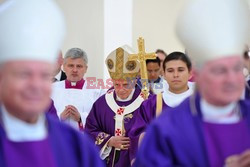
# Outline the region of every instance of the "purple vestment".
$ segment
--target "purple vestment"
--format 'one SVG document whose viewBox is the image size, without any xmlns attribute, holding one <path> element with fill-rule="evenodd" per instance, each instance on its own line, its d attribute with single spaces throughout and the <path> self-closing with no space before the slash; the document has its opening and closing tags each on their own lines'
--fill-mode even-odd
<svg viewBox="0 0 250 167">
<path fill-rule="evenodd" d="M 103 163 L 100 159 L 97 150 L 91 141 L 86 134 L 84 135 L 76 131 L 70 127 L 54 119 L 49 115 L 47 115 L 48 138 L 40 141 L 22 142 L 13 142 L 8 140 L 7 138 L 2 124 L 0 124 L 0 167 L 16 167 L 18 166 L 23 167 L 48 167 L 86 167 L 102 167 Z"/>
<path fill-rule="evenodd" d="M 166 112 L 164 112 L 155 120 L 153 120 L 151 125 L 147 128 L 146 134 L 140 147 L 137 156 L 136 161 L 134 166 L 139 167 L 153 167 L 151 166 L 164 167 L 182 166 L 189 167 L 207 167 L 211 166 L 209 159 L 206 141 L 205 138 L 202 116 L 200 109 L 200 99 L 199 94 L 196 94 L 183 101 L 180 105 L 175 108 L 170 109 Z M 245 128 L 242 129 L 247 137 L 250 133 L 250 102 L 246 101 L 239 101 L 240 109 L 243 119 L 246 120 Z M 243 147 L 250 149 L 247 142 Z M 232 140 L 228 138 L 228 143 Z"/>
<path fill-rule="evenodd" d="M 205 122 L 203 123 L 206 147 L 207 148 L 209 160 L 212 167 L 220 167 L 224 166 L 226 158 L 232 155 L 239 154 L 250 148 L 250 137 L 249 128 L 247 125 L 246 119 L 244 119 L 240 121 L 241 122 L 230 124 L 221 124 L 211 123 Z"/>
<path fill-rule="evenodd" d="M 51 98 L 51 104 L 47 112 L 47 113 L 56 119 L 59 120 L 59 117 L 58 117 L 56 109 L 54 105 L 54 102 Z"/>
<path fill-rule="evenodd" d="M 154 95 L 150 97 L 146 100 L 145 100 L 141 106 L 140 111 L 141 112 L 140 116 L 142 116 L 145 121 L 146 124 L 148 125 L 156 116 L 156 103 L 157 95 Z M 164 101 L 162 97 L 162 111 L 165 108 L 170 108 Z"/>
<path fill-rule="evenodd" d="M 94 103 L 92 109 L 89 114 L 87 118 L 86 123 L 85 130 L 96 140 L 96 144 L 100 146 L 101 149 L 111 137 L 115 135 L 114 133 L 115 131 L 115 120 L 114 118 L 115 114 L 108 105 L 105 98 L 105 95 L 103 95 Z M 130 138 L 130 148 L 127 150 L 116 151 L 116 155 L 120 154 L 118 155 L 120 156 L 116 156 L 115 165 L 113 166 L 122 167 L 129 167 L 130 165 L 131 160 L 135 157 L 135 151 L 137 148 L 137 143 L 138 139 L 136 134 L 131 135 L 131 129 L 137 127 L 136 123 L 136 119 L 138 116 L 139 112 L 139 108 L 137 108 L 131 113 L 127 115 L 125 115 L 124 122 L 124 127 L 126 132 L 125 136 Z M 131 100 L 126 102 L 122 102 L 115 100 L 119 107 L 120 106 L 127 106 L 133 102 L 139 95 L 140 97 L 141 90 L 139 89 L 135 89 L 135 91 Z M 113 159 L 114 153 L 114 148 L 112 148 L 112 150 L 108 157 L 105 159 L 107 164 L 107 166 L 112 166 Z M 114 92 L 114 99 L 116 99 L 116 96 Z"/>
<path fill-rule="evenodd" d="M 32 166 L 34 163 L 36 167 L 55 167 L 56 165 L 55 160 L 52 154 L 52 150 L 49 146 L 49 142 L 48 138 L 45 139 L 40 141 L 24 142 L 13 142 L 4 137 L 2 141 L 3 141 L 3 148 L 5 157 L 4 157 L 6 164 L 6 166 L 11 167 L 17 167 L 15 166 L 25 167 Z"/>
</svg>

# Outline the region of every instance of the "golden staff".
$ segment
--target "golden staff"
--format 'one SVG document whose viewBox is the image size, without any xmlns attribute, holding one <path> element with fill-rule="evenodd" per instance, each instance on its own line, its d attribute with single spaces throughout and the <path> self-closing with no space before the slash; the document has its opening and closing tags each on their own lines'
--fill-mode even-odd
<svg viewBox="0 0 250 167">
<path fill-rule="evenodd" d="M 142 37 L 138 37 L 140 38 L 137 40 L 138 45 L 138 49 L 139 53 L 135 54 L 130 54 L 128 60 L 131 61 L 139 61 L 140 65 L 141 82 L 142 84 L 142 92 L 144 96 L 145 99 L 147 99 L 149 94 L 149 90 L 147 84 L 148 86 L 148 78 L 146 64 L 146 60 L 149 59 L 156 59 L 156 54 L 154 53 L 147 53 L 145 52 L 144 39 Z"/>
</svg>

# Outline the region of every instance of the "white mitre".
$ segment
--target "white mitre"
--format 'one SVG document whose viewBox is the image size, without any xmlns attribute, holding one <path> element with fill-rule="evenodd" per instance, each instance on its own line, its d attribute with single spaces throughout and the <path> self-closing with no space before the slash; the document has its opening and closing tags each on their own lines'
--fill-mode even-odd
<svg viewBox="0 0 250 167">
<path fill-rule="evenodd" d="M 134 54 L 132 48 L 127 45 L 125 45 L 118 48 L 117 48 L 109 54 L 105 61 L 111 78 L 115 80 L 124 79 L 122 80 L 134 79 L 138 76 L 140 67 L 140 65 L 138 61 L 129 61 L 128 59 L 130 54 Z"/>
<path fill-rule="evenodd" d="M 244 48 L 250 38 L 249 34 L 250 26 L 250 18 L 249 7 L 246 0 L 191 0 L 187 4 L 181 12 L 177 22 L 177 34 L 179 38 L 184 45 L 187 50 L 189 55 L 195 63 L 196 65 L 201 66 L 208 61 L 227 56 L 238 55 L 243 55 Z"/>
<path fill-rule="evenodd" d="M 66 31 L 64 18 L 62 12 L 53 0 L 8 0 L 0 5 L 0 24 L 1 22 L 0 31 L 0 63 L 3 63 L 7 61 L 18 60 L 36 60 L 49 62 L 53 63 L 56 59 L 61 48 Z"/>
</svg>

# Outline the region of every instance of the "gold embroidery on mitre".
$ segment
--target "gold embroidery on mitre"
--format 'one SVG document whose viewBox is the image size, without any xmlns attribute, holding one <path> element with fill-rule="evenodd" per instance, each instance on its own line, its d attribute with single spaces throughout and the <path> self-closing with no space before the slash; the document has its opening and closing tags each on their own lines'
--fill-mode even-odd
<svg viewBox="0 0 250 167">
<path fill-rule="evenodd" d="M 126 65 L 126 69 L 130 71 L 133 71 L 136 67 L 136 62 L 134 61 L 127 61 L 125 67 Z"/>
<path fill-rule="evenodd" d="M 114 66 L 114 64 L 113 60 L 109 59 L 107 61 L 107 65 L 110 71 L 111 70 L 112 70 Z"/>
<path fill-rule="evenodd" d="M 103 133 L 105 132 L 101 132 L 97 135 L 96 139 L 95 144 L 98 145 L 102 144 L 104 140 L 108 137 L 109 137 L 109 134 Z"/>
<path fill-rule="evenodd" d="M 116 62 L 112 64 L 115 64 L 115 72 L 111 72 L 109 65 L 111 65 L 111 63 L 112 62 L 108 61 L 112 59 L 108 59 L 107 64 L 109 72 L 111 78 L 115 80 L 123 79 L 124 80 L 136 78 L 139 73 L 139 71 L 137 72 L 125 73 L 123 72 L 124 64 L 124 49 L 122 48 L 117 48 L 116 51 Z M 136 68 L 137 64 L 136 61 L 128 61 L 127 63 L 126 61 L 125 67 L 128 71 L 132 71 Z"/>
</svg>

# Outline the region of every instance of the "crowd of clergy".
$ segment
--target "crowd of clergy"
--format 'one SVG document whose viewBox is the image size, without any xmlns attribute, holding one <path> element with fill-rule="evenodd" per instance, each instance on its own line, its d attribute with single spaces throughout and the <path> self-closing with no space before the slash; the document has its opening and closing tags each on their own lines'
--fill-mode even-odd
<svg viewBox="0 0 250 167">
<path fill-rule="evenodd" d="M 144 39 L 138 38 L 138 52 L 134 51 L 131 47 L 125 44 L 113 50 L 106 58 L 105 63 L 110 76 L 110 87 L 90 88 L 85 76 L 88 69 L 88 55 L 83 48 L 70 48 L 64 53 L 60 52 L 66 31 L 64 18 L 60 9 L 53 0 L 8 0 L 0 5 L 0 103 L 0 167 L 70 167 L 103 167 L 175 167 L 179 166 L 190 167 L 250 167 L 250 49 L 247 45 L 250 39 L 250 10 L 246 0 L 192 0 L 184 7 L 177 20 L 176 27 L 177 36 L 185 47 L 185 52 L 177 51 L 166 53 L 162 49 L 158 49 L 153 53 L 145 53 Z"/>
</svg>

